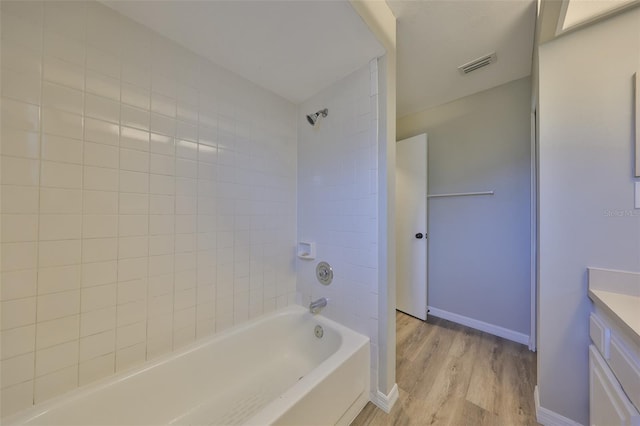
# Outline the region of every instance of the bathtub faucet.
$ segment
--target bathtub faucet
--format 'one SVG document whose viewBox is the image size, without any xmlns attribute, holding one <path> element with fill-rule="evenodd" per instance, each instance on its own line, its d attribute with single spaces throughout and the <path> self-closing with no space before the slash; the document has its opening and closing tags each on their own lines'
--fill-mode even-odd
<svg viewBox="0 0 640 426">
<path fill-rule="evenodd" d="M 327 306 L 328 302 L 328 298 L 323 297 L 319 299 L 311 302 L 309 306 L 309 309 L 312 314 L 316 314 L 320 312 L 323 308 Z"/>
</svg>

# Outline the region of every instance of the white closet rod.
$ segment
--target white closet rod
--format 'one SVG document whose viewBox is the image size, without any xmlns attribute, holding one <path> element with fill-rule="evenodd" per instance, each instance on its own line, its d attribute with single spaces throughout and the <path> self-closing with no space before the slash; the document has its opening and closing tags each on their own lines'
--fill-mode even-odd
<svg viewBox="0 0 640 426">
<path fill-rule="evenodd" d="M 428 193 L 427 198 L 441 198 L 450 197 L 471 196 L 490 195 L 494 195 L 494 191 L 483 191 L 481 192 L 474 192 L 456 193 L 434 194 L 429 194 Z"/>
</svg>

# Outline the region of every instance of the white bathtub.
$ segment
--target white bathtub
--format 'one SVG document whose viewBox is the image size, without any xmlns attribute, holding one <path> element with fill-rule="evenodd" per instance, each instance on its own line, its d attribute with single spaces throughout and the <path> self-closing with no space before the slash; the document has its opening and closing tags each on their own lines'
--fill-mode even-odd
<svg viewBox="0 0 640 426">
<path fill-rule="evenodd" d="M 219 334 L 178 352 L 146 364 L 142 367 L 81 388 L 5 419 L 4 424 L 39 425 L 159 425 L 163 424 L 198 425 L 266 425 L 270 424 L 309 425 L 349 424 L 368 401 L 369 381 L 369 339 L 322 316 L 312 316 L 301 306 L 291 306 Z M 323 327 L 324 336 L 318 339 L 313 332 L 316 325 Z"/>
</svg>

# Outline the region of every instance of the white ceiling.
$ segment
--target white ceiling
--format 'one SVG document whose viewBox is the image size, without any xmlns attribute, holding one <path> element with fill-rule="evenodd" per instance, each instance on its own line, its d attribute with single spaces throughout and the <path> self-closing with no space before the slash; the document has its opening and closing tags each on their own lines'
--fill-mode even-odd
<svg viewBox="0 0 640 426">
<path fill-rule="evenodd" d="M 347 0 L 329 1 L 192 1 L 188 0 L 152 1 L 104 0 L 104 4 L 133 19 L 239 75 L 297 104 L 307 99 L 332 83 L 363 66 L 371 59 L 383 54 L 384 50 Z"/>
<path fill-rule="evenodd" d="M 640 3 L 636 0 L 608 0 L 604 1 L 588 0 L 565 0 L 563 3 L 564 16 L 561 16 L 561 21 L 557 32 L 563 31 L 607 14 L 613 11 L 627 7 L 635 3 Z"/>
<path fill-rule="evenodd" d="M 424 0 L 420 1 L 386 0 L 398 20 L 397 28 L 398 68 L 397 99 L 397 116 L 401 117 L 530 75 L 531 69 L 536 11 L 536 0 Z M 497 52 L 497 62 L 464 76 L 458 72 L 457 67 L 493 51 Z"/>
</svg>

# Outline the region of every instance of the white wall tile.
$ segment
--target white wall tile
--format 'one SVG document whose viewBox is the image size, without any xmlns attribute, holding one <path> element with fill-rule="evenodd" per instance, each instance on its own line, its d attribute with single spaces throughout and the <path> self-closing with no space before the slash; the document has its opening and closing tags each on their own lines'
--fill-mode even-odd
<svg viewBox="0 0 640 426">
<path fill-rule="evenodd" d="M 81 362 L 92 359 L 98 356 L 105 355 L 115 351 L 115 339 L 116 335 L 115 330 L 109 330 L 104 332 L 87 336 L 80 339 L 80 348 L 79 353 Z"/>
<path fill-rule="evenodd" d="M 47 321 L 55 319 L 78 314 L 80 311 L 80 290 L 74 290 L 43 295 L 38 295 L 37 308 L 38 321 Z"/>
<path fill-rule="evenodd" d="M 138 108 L 131 106 L 125 105 L 121 105 L 121 125 L 148 131 L 149 130 L 150 114 L 148 109 L 144 109 Z"/>
<path fill-rule="evenodd" d="M 197 131 L 190 126 L 182 122 L 181 126 L 181 130 L 183 134 L 181 137 L 184 138 L 176 142 L 176 157 L 188 159 L 193 160 L 197 160 L 198 152 L 198 144 L 192 141 L 197 139 Z"/>
<path fill-rule="evenodd" d="M 114 260 L 117 258 L 118 246 L 118 238 L 97 238 L 95 239 L 83 239 L 82 244 L 82 259 L 83 263 L 88 263 Z"/>
<path fill-rule="evenodd" d="M 118 328 L 117 333 L 116 344 L 116 348 L 119 349 L 125 348 L 144 341 L 146 334 L 146 326 L 145 322 L 140 322 L 138 323 L 130 324 Z"/>
<path fill-rule="evenodd" d="M 46 82 L 44 82 L 42 88 L 42 106 L 59 109 L 76 114 L 82 114 L 84 107 L 84 95 L 82 91 L 57 84 Z"/>
<path fill-rule="evenodd" d="M 155 113 L 174 118 L 176 117 L 176 100 L 172 98 L 154 92 L 151 96 L 151 110 Z"/>
<path fill-rule="evenodd" d="M 0 358 L 4 359 L 35 351 L 35 335 L 36 325 L 28 325 L 7 330 L 0 333 L 1 341 L 0 354 Z"/>
<path fill-rule="evenodd" d="M 78 339 L 65 343 L 40 350 L 36 352 L 36 365 L 35 363 L 36 376 L 38 377 L 58 371 L 67 367 L 78 366 L 78 360 L 79 344 Z"/>
<path fill-rule="evenodd" d="M 119 28 L 120 15 L 110 9 L 106 9 L 97 3 L 87 3 L 87 22 L 86 35 L 88 43 L 113 54 L 118 54 L 120 50 L 121 40 L 121 35 L 119 31 L 114 32 L 114 28 Z"/>
<path fill-rule="evenodd" d="M 172 156 L 151 153 L 150 158 L 150 172 L 155 174 L 170 175 L 174 175 L 175 171 L 175 158 Z"/>
<path fill-rule="evenodd" d="M 116 321 L 116 307 L 112 306 L 104 309 L 81 313 L 80 318 L 80 336 L 85 337 L 97 334 L 103 332 L 115 329 Z"/>
<path fill-rule="evenodd" d="M 176 133 L 176 119 L 162 115 L 161 114 L 151 113 L 150 120 L 150 129 L 152 133 L 173 137 Z"/>
<path fill-rule="evenodd" d="M 115 353 L 112 353 L 100 356 L 79 364 L 79 385 L 82 386 L 110 375 L 114 373 L 115 357 Z"/>
<path fill-rule="evenodd" d="M 81 257 L 81 240 L 64 240 L 62 241 L 41 241 L 38 245 L 38 258 L 39 266 L 43 267 L 69 265 L 80 263 Z"/>
<path fill-rule="evenodd" d="M 117 101 L 120 101 L 120 83 L 119 78 L 115 78 L 90 70 L 86 70 L 86 92 Z"/>
<path fill-rule="evenodd" d="M 139 344 L 128 347 L 117 351 L 116 356 L 116 371 L 122 371 L 144 362 L 146 354 L 146 347 L 145 343 L 139 343 Z"/>
<path fill-rule="evenodd" d="M 168 235 L 149 235 L 149 255 L 152 256 L 159 255 L 170 254 L 174 252 L 174 236 L 170 234 Z"/>
<path fill-rule="evenodd" d="M 146 300 L 139 300 L 127 303 L 118 306 L 117 321 L 117 326 L 120 327 L 131 324 L 146 321 L 147 314 L 146 309 L 147 304 Z"/>
<path fill-rule="evenodd" d="M 118 214 L 119 203 L 118 194 L 117 192 L 100 191 L 86 190 L 82 192 L 83 200 L 82 198 L 83 204 L 82 212 L 85 214 Z"/>
<path fill-rule="evenodd" d="M 149 211 L 149 194 L 144 193 L 124 193 L 120 192 L 119 195 L 119 213 L 122 215 L 143 214 L 147 214 Z"/>
<path fill-rule="evenodd" d="M 83 199 L 81 190 L 77 189 L 45 188 L 40 188 L 40 212 L 46 214 L 67 214 L 82 213 L 82 205 Z"/>
<path fill-rule="evenodd" d="M 44 214 L 40 216 L 39 237 L 40 240 L 62 240 L 79 239 L 82 235 L 82 215 L 52 214 Z"/>
<path fill-rule="evenodd" d="M 175 259 L 172 253 L 165 255 L 158 255 L 149 257 L 149 270 L 151 275 L 161 275 L 170 274 L 174 272 L 175 268 Z"/>
<path fill-rule="evenodd" d="M 149 238 L 146 236 L 131 236 L 127 237 L 120 235 L 119 242 L 118 255 L 120 259 L 127 258 L 143 257 L 148 256 L 149 252 Z"/>
<path fill-rule="evenodd" d="M 77 365 L 75 365 L 40 377 L 35 379 L 35 390 L 34 399 L 36 404 L 64 392 L 72 389 L 78 386 L 78 369 Z"/>
<path fill-rule="evenodd" d="M 38 131 L 40 124 L 40 108 L 36 105 L 26 103 L 6 98 L 3 98 L 1 104 L 3 127 L 6 126 L 13 129 L 19 130 Z"/>
<path fill-rule="evenodd" d="M 145 306 L 140 308 L 142 311 L 146 311 L 147 288 L 148 284 L 148 279 L 138 279 L 119 283 L 118 282 L 117 299 L 117 304 L 124 304 L 132 302 L 144 302 Z"/>
<path fill-rule="evenodd" d="M 38 215 L 14 214 L 2 214 L 0 219 L 1 223 L 1 232 L 2 242 L 36 241 L 38 233 Z"/>
<path fill-rule="evenodd" d="M 150 133 L 150 151 L 155 153 L 172 156 L 175 154 L 175 144 L 173 136 L 173 133 L 157 134 L 159 133 Z M 154 131 L 153 128 L 153 121 L 152 123 L 152 131 Z M 151 119 L 153 120 L 153 114 Z"/>
<path fill-rule="evenodd" d="M 150 109 L 150 93 L 148 88 L 143 87 L 128 83 L 123 81 L 121 84 L 121 99 L 122 103 L 133 106 L 149 111 Z"/>
<path fill-rule="evenodd" d="M 35 323 L 36 305 L 36 297 L 29 297 L 27 298 L 11 300 L 1 302 L 2 312 L 1 311 L 2 322 L 1 326 L 3 330 L 7 330 L 28 325 Z"/>
<path fill-rule="evenodd" d="M 1 263 L 3 272 L 10 271 L 34 268 L 37 266 L 38 256 L 38 244 L 34 242 L 18 242 L 16 243 L 2 243 L 2 256 Z"/>
<path fill-rule="evenodd" d="M 26 49 L 14 43 L 9 39 L 2 39 L 2 51 L 3 57 L 2 68 L 14 70 L 14 71 L 40 75 L 42 70 L 42 59 L 41 55 L 28 49 Z"/>
<path fill-rule="evenodd" d="M 150 77 L 150 69 L 144 65 L 136 64 L 128 62 L 123 62 L 122 66 L 121 77 L 123 81 L 142 87 L 149 89 L 151 84 Z M 140 59 L 142 55 L 135 57 L 136 61 Z"/>
<path fill-rule="evenodd" d="M 84 124 L 84 136 L 85 140 L 104 144 L 115 145 L 119 145 L 119 137 L 120 129 L 117 124 L 91 118 L 85 117 Z"/>
<path fill-rule="evenodd" d="M 106 284 L 114 282 L 117 280 L 118 263 L 114 260 L 108 261 L 89 263 L 82 264 L 82 286 L 86 287 Z"/>
<path fill-rule="evenodd" d="M 3 413 L 12 412 L 134 365 L 269 310 L 291 301 L 293 270 L 277 272 L 262 265 L 268 261 L 287 269 L 295 236 L 296 141 L 295 107 L 208 64 L 202 59 L 98 3 L 72 2 L 2 3 L 2 115 L 2 262 L 2 359 L 35 355 L 30 369 L 19 368 L 22 382 L 2 389 Z M 285 276 L 285 284 L 265 280 L 266 291 L 248 291 L 251 285 L 263 284 L 251 270 L 261 275 Z M 259 240 L 270 256 L 250 257 L 251 243 Z M 268 123 L 261 120 L 265 105 L 275 113 Z M 234 117 L 241 112 L 243 117 L 259 117 L 249 123 L 236 122 Z M 217 244 L 217 231 L 223 232 L 220 249 Z"/>
<path fill-rule="evenodd" d="M 149 192 L 152 194 L 156 194 L 171 195 L 175 193 L 175 177 L 171 176 L 152 174 L 150 176 L 150 185 Z"/>
<path fill-rule="evenodd" d="M 33 104 L 40 104 L 41 98 L 40 92 L 41 88 L 40 75 L 37 73 L 27 73 L 6 69 L 2 71 L 2 96 Z"/>
<path fill-rule="evenodd" d="M 171 351 L 172 347 L 172 338 L 171 334 L 167 333 L 153 336 L 149 336 L 147 340 L 147 358 L 152 359 Z"/>
<path fill-rule="evenodd" d="M 116 305 L 116 283 L 90 287 L 86 287 L 81 290 L 81 310 L 83 313 L 106 308 Z"/>
<path fill-rule="evenodd" d="M 27 408 L 33 404 L 34 381 L 28 381 L 13 386 L 2 389 L 1 396 L 1 402 L 3 409 L 3 414 L 9 415 Z"/>
<path fill-rule="evenodd" d="M 22 158 L 8 157 L 3 156 L 1 160 L 1 179 L 3 184 L 29 186 L 37 186 L 39 179 L 39 162 L 36 160 Z"/>
<path fill-rule="evenodd" d="M 119 57 L 116 55 L 97 48 L 89 44 L 86 48 L 86 69 L 93 70 L 110 77 L 115 78 L 120 78 L 120 69 L 121 65 Z"/>
<path fill-rule="evenodd" d="M 120 112 L 119 103 L 115 100 L 93 94 L 85 93 L 85 115 L 92 118 L 113 123 L 119 123 Z"/>
<path fill-rule="evenodd" d="M 134 171 L 141 172 L 149 172 L 149 155 L 147 152 L 132 150 L 124 149 L 120 149 L 120 168 L 124 170 Z"/>
<path fill-rule="evenodd" d="M 84 164 L 90 166 L 113 168 L 119 168 L 119 151 L 117 147 L 99 143 L 84 142 Z"/>
<path fill-rule="evenodd" d="M 58 5 L 53 5 L 50 3 L 45 3 L 44 16 L 45 28 L 51 30 L 56 31 L 69 37 L 79 40 L 83 40 L 85 32 L 85 3 L 77 2 L 69 2 Z"/>
<path fill-rule="evenodd" d="M 47 81 L 80 90 L 84 90 L 84 80 L 85 74 L 82 66 L 53 57 L 45 57 L 43 65 L 43 78 Z"/>
<path fill-rule="evenodd" d="M 149 132 L 143 130 L 127 127 L 122 126 L 120 136 L 120 147 L 125 148 L 143 151 L 149 151 Z"/>
<path fill-rule="evenodd" d="M 26 214 L 38 212 L 38 198 L 39 194 L 38 187 L 30 187 L 7 185 L 3 184 L 0 189 L 1 193 L 1 204 L 0 208 L 3 213 L 22 213 Z"/>
<path fill-rule="evenodd" d="M 147 235 L 149 226 L 149 217 L 146 215 L 119 215 L 119 225 L 118 227 L 120 236 L 134 236 Z"/>
<path fill-rule="evenodd" d="M 149 197 L 149 212 L 152 214 L 164 214 L 162 215 L 174 214 L 175 210 L 175 195 L 161 195 L 151 194 Z M 160 185 L 161 182 L 158 182 L 157 185 Z"/>
<path fill-rule="evenodd" d="M 104 191 L 118 191 L 119 185 L 119 172 L 115 169 L 102 168 L 85 166 L 82 182 L 84 189 Z"/>
<path fill-rule="evenodd" d="M 175 233 L 196 233 L 197 223 L 196 215 L 176 214 L 175 217 Z"/>
<path fill-rule="evenodd" d="M 42 268 L 38 269 L 38 285 L 37 289 L 39 294 L 47 294 L 76 289 L 80 287 L 81 281 L 81 270 L 80 265 L 68 265 L 66 266 L 62 266 Z"/>
<path fill-rule="evenodd" d="M 175 175 L 181 177 L 186 177 L 194 179 L 198 178 L 198 163 L 195 161 L 178 158 L 176 160 L 175 171 Z"/>
<path fill-rule="evenodd" d="M 134 258 L 132 259 L 120 259 L 118 262 L 118 279 L 121 281 L 127 281 L 139 278 L 147 277 L 148 258 Z"/>
<path fill-rule="evenodd" d="M 82 168 L 80 165 L 47 161 L 42 161 L 41 168 L 41 186 L 46 187 L 60 188 L 77 189 L 81 188 L 82 180 Z"/>
<path fill-rule="evenodd" d="M 106 238 L 118 236 L 119 219 L 117 215 L 100 215 L 86 214 L 82 216 L 82 238 Z"/>
<path fill-rule="evenodd" d="M 14 385 L 30 380 L 34 379 L 34 353 L 32 352 L 11 358 L 2 361 L 1 374 L 1 384 L 2 388 Z"/>
<path fill-rule="evenodd" d="M 82 164 L 82 140 L 72 139 L 54 135 L 42 134 L 42 159 L 47 160 L 66 163 Z"/>
</svg>

